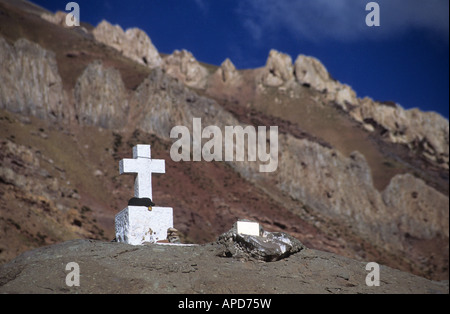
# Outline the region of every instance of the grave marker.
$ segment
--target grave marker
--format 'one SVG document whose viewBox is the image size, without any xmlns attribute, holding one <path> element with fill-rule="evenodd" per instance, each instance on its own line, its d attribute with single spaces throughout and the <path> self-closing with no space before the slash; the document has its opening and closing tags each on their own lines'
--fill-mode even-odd
<svg viewBox="0 0 450 314">
<path fill-rule="evenodd" d="M 117 242 L 123 242 L 134 245 L 140 245 L 146 242 L 154 243 L 167 238 L 167 230 L 173 227 L 173 208 L 152 206 L 150 211 L 147 206 L 133 206 L 129 205 L 115 216 L 115 224 L 116 238 Z M 149 198 L 153 201 L 151 178 L 152 173 L 165 173 L 165 160 L 151 159 L 151 146 L 138 144 L 133 149 L 133 159 L 124 159 L 119 162 L 119 174 L 136 174 L 134 189 L 134 196 L 138 198 Z"/>
<path fill-rule="evenodd" d="M 163 160 L 151 159 L 151 146 L 139 144 L 133 147 L 133 159 L 124 159 L 119 162 L 119 174 L 137 174 L 134 187 L 134 193 L 135 197 L 140 198 L 148 197 L 148 198 L 152 199 L 152 192 L 151 173 L 165 173 L 165 161 Z"/>
</svg>

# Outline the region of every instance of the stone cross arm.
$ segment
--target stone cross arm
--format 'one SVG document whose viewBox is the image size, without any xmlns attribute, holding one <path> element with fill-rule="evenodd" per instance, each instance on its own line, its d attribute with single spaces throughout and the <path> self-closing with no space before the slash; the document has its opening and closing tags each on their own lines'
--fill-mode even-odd
<svg viewBox="0 0 450 314">
<path fill-rule="evenodd" d="M 133 159 L 122 159 L 119 163 L 119 170 L 120 174 L 137 174 L 134 189 L 134 197 L 141 198 L 147 197 L 152 199 L 152 192 L 151 173 L 165 173 L 165 161 L 163 160 L 151 159 L 151 154 L 150 145 L 142 145 L 140 144 L 133 147 Z"/>
</svg>

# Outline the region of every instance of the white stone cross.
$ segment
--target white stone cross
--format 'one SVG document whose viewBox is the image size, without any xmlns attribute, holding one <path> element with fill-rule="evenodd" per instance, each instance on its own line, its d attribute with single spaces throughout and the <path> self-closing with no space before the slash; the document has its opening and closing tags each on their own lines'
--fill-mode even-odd
<svg viewBox="0 0 450 314">
<path fill-rule="evenodd" d="M 120 174 L 137 174 L 135 181 L 134 192 L 134 196 L 138 198 L 149 198 L 153 200 L 152 195 L 152 190 L 151 173 L 165 173 L 165 161 L 163 160 L 151 159 L 151 146 L 139 144 L 133 147 L 133 159 L 124 159 L 119 162 L 119 170 Z"/>
<path fill-rule="evenodd" d="M 144 243 L 156 243 L 167 238 L 167 232 L 169 228 L 173 228 L 173 209 L 169 207 L 160 207 L 156 206 L 150 207 L 129 205 L 115 216 L 115 224 L 116 238 L 117 242 L 122 242 L 134 245 L 140 245 Z M 137 174 L 134 190 L 135 197 L 140 198 L 152 198 L 151 173 L 165 173 L 165 161 L 161 160 L 151 159 L 150 145 L 136 145 L 133 149 L 133 159 L 124 159 L 119 162 L 119 170 L 120 174 Z"/>
</svg>

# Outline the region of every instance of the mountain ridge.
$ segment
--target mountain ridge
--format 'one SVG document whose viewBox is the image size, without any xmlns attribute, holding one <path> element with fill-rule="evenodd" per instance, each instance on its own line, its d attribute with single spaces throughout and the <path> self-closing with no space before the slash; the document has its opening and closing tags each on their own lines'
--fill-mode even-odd
<svg viewBox="0 0 450 314">
<path fill-rule="evenodd" d="M 117 31 L 116 42 L 130 44 L 126 32 L 102 21 L 103 33 L 87 29 L 68 29 L 41 18 L 39 14 L 26 14 L 2 0 L 0 9 L 8 15 L 1 22 L 0 52 L 3 62 L 0 107 L 15 113 L 1 112 L 6 136 L 13 130 L 26 130 L 37 121 L 23 118 L 29 115 L 44 119 L 55 126 L 41 126 L 35 136 L 55 140 L 57 129 L 68 134 L 66 139 L 80 150 L 79 157 L 100 168 L 92 170 L 93 176 L 83 172 L 89 181 L 96 181 L 112 188 L 113 201 L 105 193 L 92 188 L 99 196 L 93 194 L 79 178 L 78 186 L 62 194 L 79 194 L 80 199 L 49 195 L 44 201 L 58 214 L 58 204 L 69 203 L 66 215 L 73 227 L 92 225 L 92 215 L 97 216 L 89 236 L 101 238 L 111 234 L 111 219 L 129 193 L 131 184 L 114 173 L 114 163 L 129 154 L 129 147 L 141 140 L 155 145 L 155 152 L 169 159 L 170 131 L 175 124 L 191 127 L 193 117 L 201 117 L 203 125 L 216 125 L 222 129 L 227 125 L 280 125 L 280 168 L 275 174 L 261 175 L 256 170 L 259 163 L 248 162 L 201 166 L 195 163 L 168 164 L 192 189 L 191 194 L 176 190 L 184 199 L 177 200 L 170 196 L 170 188 L 162 182 L 177 183 L 177 177 L 169 173 L 155 182 L 162 201 L 178 210 L 179 228 L 190 241 L 199 242 L 209 241 L 235 219 L 243 215 L 261 221 L 271 228 L 288 231 L 315 247 L 358 258 L 370 256 L 391 265 L 426 276 L 448 277 L 448 205 L 448 136 L 448 119 L 414 110 L 406 111 L 396 105 L 379 103 L 367 98 L 359 100 L 351 88 L 332 79 L 322 64 L 316 59 L 300 55 L 293 64 L 291 57 L 274 50 L 270 53 L 265 67 L 238 71 L 228 59 L 220 67 L 205 66 L 184 50 L 165 56 L 157 55 L 142 32 L 135 32 L 137 47 L 123 50 L 112 47 L 95 37 Z M 2 175 L 4 193 L 17 197 L 30 186 L 11 178 L 11 173 L 5 170 Z M 227 194 L 219 188 L 224 182 L 227 190 L 235 185 L 252 192 L 249 201 L 236 190 Z M 16 216 L 1 220 L 6 229 L 15 229 L 20 234 Z M 68 174 L 68 164 L 61 159 L 50 171 Z M 1 164 L 8 165 L 23 161 L 22 157 L 4 156 Z M 130 57 L 130 51 L 141 53 L 143 48 L 153 50 L 149 55 Z M 89 132 L 107 141 L 109 147 L 90 139 Z M 11 146 L 20 136 L 11 134 L 3 142 Z M 40 149 L 29 143 L 22 148 L 34 154 Z M 52 189 L 61 190 L 62 174 L 52 176 L 59 179 Z M 219 222 L 210 208 L 225 212 Z M 201 196 L 201 190 L 211 186 L 215 188 L 208 191 L 211 197 Z M 61 45 L 54 44 L 54 38 L 71 38 Z M 20 91 L 13 92 L 18 80 L 25 84 Z M 87 236 L 83 228 L 75 229 L 75 234 Z M 272 218 L 271 207 L 282 219 Z M 401 191 L 399 200 L 394 199 L 395 191 Z M 272 205 L 263 210 L 265 201 Z M 113 166 L 102 166 L 108 160 Z M 101 149 L 108 153 L 102 158 Z M 21 34 L 30 39 L 19 39 Z"/>
</svg>

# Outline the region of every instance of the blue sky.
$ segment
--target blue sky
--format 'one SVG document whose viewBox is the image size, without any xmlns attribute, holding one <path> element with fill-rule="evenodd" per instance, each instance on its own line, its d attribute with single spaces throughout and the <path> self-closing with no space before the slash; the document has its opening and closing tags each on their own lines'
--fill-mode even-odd
<svg viewBox="0 0 450 314">
<path fill-rule="evenodd" d="M 95 26 L 103 19 L 126 28 L 139 27 L 147 33 L 158 50 L 164 53 L 171 53 L 176 49 L 186 49 L 192 52 L 197 60 L 218 65 L 227 57 L 240 69 L 264 66 L 271 48 L 290 54 L 294 62 L 298 54 L 314 56 L 322 62 L 334 78 L 351 86 L 359 97 L 368 96 L 376 100 L 392 100 L 407 108 L 417 107 L 425 111 L 436 111 L 449 118 L 449 0 L 377 0 L 380 7 L 380 27 L 367 27 L 365 20 L 368 13 L 365 8 L 369 0 L 127 0 L 104 0 L 100 1 L 78 0 L 82 20 Z M 52 11 L 60 10 L 64 11 L 67 1 L 53 0 L 33 0 L 38 4 Z"/>
</svg>

